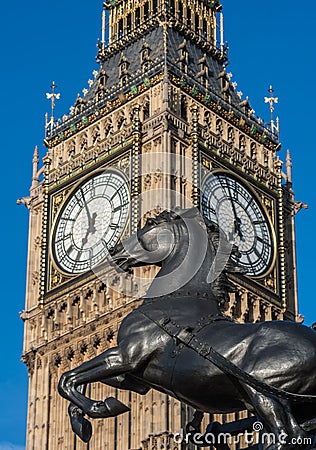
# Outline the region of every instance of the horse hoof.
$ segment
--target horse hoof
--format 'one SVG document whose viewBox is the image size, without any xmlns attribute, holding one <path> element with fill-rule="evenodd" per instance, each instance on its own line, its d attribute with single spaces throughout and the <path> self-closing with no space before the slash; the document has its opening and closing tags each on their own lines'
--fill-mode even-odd
<svg viewBox="0 0 316 450">
<path fill-rule="evenodd" d="M 311 432 L 316 430 L 316 418 L 313 419 L 308 421 L 307 421 L 300 425 L 302 429 L 306 432 Z"/>
<path fill-rule="evenodd" d="M 89 417 L 94 418 L 107 418 L 114 417 L 129 411 L 131 409 L 118 400 L 112 397 L 108 397 L 104 402 L 94 402 L 92 406 L 85 412 Z"/>
<path fill-rule="evenodd" d="M 69 409 L 71 427 L 73 431 L 84 443 L 88 443 L 90 440 L 92 436 L 92 426 L 90 422 L 86 419 L 83 417 L 82 412 L 79 408 L 72 406 Z"/>
<path fill-rule="evenodd" d="M 111 397 L 110 397 L 106 399 L 105 400 L 104 402 L 109 412 L 112 416 L 116 416 L 127 412 L 130 411 L 130 408 L 115 398 Z"/>
</svg>

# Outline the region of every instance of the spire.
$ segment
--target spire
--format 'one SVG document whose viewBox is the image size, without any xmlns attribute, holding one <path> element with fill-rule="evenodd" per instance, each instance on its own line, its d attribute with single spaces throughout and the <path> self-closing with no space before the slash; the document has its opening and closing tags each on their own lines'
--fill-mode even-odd
<svg viewBox="0 0 316 450">
<path fill-rule="evenodd" d="M 291 157 L 290 150 L 287 150 L 286 161 L 286 167 L 287 181 L 288 183 L 292 183 L 292 161 Z"/>
<path fill-rule="evenodd" d="M 104 8 L 103 7 L 102 16 L 102 30 L 101 43 L 104 48 L 105 46 L 105 39 L 106 23 L 106 13 Z"/>
<path fill-rule="evenodd" d="M 38 146 L 35 146 L 32 163 L 33 164 L 32 179 L 32 183 L 31 188 L 33 188 L 37 186 L 38 182 L 38 171 L 39 159 L 39 155 Z"/>
<path fill-rule="evenodd" d="M 163 86 L 163 100 L 164 110 L 166 110 L 168 109 L 169 101 L 169 96 L 168 71 L 167 64 L 165 63 L 164 67 Z"/>
<path fill-rule="evenodd" d="M 224 35 L 224 16 L 222 10 L 220 13 L 220 43 L 221 55 L 224 56 L 225 52 Z"/>
<path fill-rule="evenodd" d="M 106 31 L 107 33 L 106 20 L 107 16 L 106 9 L 106 2 L 103 3 L 102 18 L 101 35 L 101 39 L 98 40 L 97 49 L 98 47 L 98 53 L 96 58 L 97 62 L 101 63 L 105 60 L 106 54 Z"/>
<path fill-rule="evenodd" d="M 287 150 L 286 159 L 286 179 L 290 189 L 290 193 L 292 194 L 293 204 L 293 214 L 295 215 L 300 211 L 303 209 L 308 209 L 308 205 L 305 203 L 301 201 L 296 201 L 294 195 L 294 193 L 292 189 L 292 160 L 290 152 L 290 150 Z"/>
</svg>

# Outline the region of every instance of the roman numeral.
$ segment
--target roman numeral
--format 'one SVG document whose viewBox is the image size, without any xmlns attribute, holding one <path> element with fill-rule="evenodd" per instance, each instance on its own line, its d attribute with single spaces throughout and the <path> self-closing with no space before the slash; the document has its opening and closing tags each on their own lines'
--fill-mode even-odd
<svg viewBox="0 0 316 450">
<path fill-rule="evenodd" d="M 269 245 L 269 241 L 268 241 L 260 236 L 257 236 L 257 240 L 263 244 L 268 245 Z"/>
<path fill-rule="evenodd" d="M 130 204 L 129 203 L 129 202 L 125 203 L 119 205 L 111 211 L 113 212 L 111 213 L 114 213 L 120 210 L 124 207 Z"/>
</svg>

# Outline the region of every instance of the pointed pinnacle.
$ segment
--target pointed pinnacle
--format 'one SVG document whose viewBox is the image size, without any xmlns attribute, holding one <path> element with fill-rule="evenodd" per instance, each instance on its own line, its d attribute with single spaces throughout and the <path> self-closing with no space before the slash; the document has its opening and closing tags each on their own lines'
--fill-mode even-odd
<svg viewBox="0 0 316 450">
<path fill-rule="evenodd" d="M 39 152 L 37 144 L 34 149 L 33 158 L 35 160 L 37 160 L 39 156 Z"/>
</svg>

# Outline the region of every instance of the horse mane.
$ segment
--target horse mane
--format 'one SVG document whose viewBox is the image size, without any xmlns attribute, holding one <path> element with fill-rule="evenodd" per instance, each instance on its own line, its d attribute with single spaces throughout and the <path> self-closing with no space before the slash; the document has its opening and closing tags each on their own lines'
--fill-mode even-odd
<svg viewBox="0 0 316 450">
<path fill-rule="evenodd" d="M 228 278 L 227 274 L 238 273 L 242 273 L 242 271 L 237 265 L 235 261 L 232 257 L 239 258 L 239 253 L 238 248 L 227 241 L 224 233 L 217 224 L 202 215 L 197 207 L 187 209 L 183 209 L 177 208 L 173 211 L 164 211 L 154 218 L 149 219 L 157 225 L 164 222 L 167 222 L 179 219 L 194 218 L 197 220 L 203 221 L 206 227 L 209 242 L 213 249 L 214 257 L 224 260 L 224 266 L 222 271 L 215 280 L 210 283 L 211 290 L 220 305 L 223 305 L 229 301 L 229 293 L 236 292 L 236 287 Z M 227 252 L 229 252 L 229 256 L 227 259 Z M 220 244 L 221 249 L 218 248 Z"/>
<path fill-rule="evenodd" d="M 169 222 L 176 219 L 180 219 L 181 218 L 180 214 L 174 211 L 163 210 L 160 214 L 159 213 L 156 217 L 152 218 L 151 217 L 148 219 L 157 225 L 164 222 Z M 180 208 L 176 208 L 176 211 L 180 211 Z"/>
<path fill-rule="evenodd" d="M 240 273 L 244 273 L 238 266 L 232 256 L 239 259 L 240 254 L 236 245 L 229 243 L 218 225 L 207 218 L 203 217 L 207 230 L 209 242 L 213 245 L 214 251 L 218 259 L 224 258 L 225 263 L 222 271 L 214 281 L 210 283 L 211 288 L 220 305 L 225 305 L 229 300 L 229 293 L 235 293 L 237 289 L 235 285 L 228 278 L 227 274 Z M 219 250 L 219 245 L 221 245 L 221 250 Z M 229 257 L 227 259 L 227 253 L 229 253 Z"/>
</svg>

